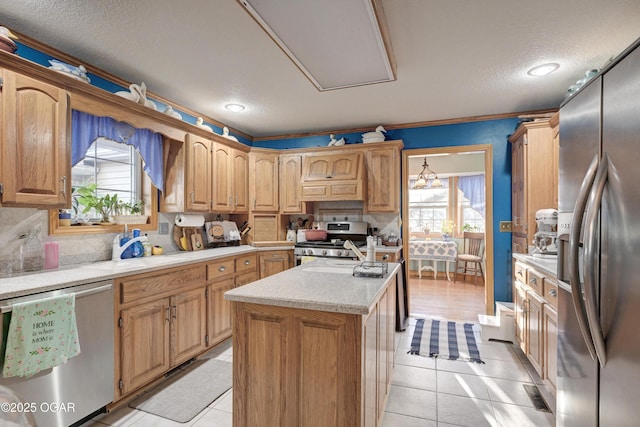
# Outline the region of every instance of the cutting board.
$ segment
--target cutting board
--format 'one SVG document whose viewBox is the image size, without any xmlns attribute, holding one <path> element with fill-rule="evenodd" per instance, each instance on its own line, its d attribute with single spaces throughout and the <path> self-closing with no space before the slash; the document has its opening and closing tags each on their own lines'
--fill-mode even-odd
<svg viewBox="0 0 640 427">
<path fill-rule="evenodd" d="M 200 249 L 204 248 L 203 238 L 202 240 L 203 227 L 186 227 L 174 226 L 173 237 L 176 244 L 180 250 L 189 251 L 198 250 L 194 248 L 194 236 L 199 236 L 199 239 L 195 241 L 198 243 L 199 242 L 201 246 Z M 180 239 L 184 238 L 184 240 Z"/>
</svg>

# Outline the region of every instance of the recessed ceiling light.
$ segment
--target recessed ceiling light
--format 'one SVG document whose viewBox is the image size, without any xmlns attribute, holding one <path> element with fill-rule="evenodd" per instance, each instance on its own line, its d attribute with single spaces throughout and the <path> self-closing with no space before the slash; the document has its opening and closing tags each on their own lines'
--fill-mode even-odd
<svg viewBox="0 0 640 427">
<path fill-rule="evenodd" d="M 527 71 L 527 75 L 528 74 L 532 76 L 544 76 L 549 74 L 553 72 L 559 68 L 559 64 L 555 63 L 547 63 L 532 68 Z"/>
<path fill-rule="evenodd" d="M 234 112 L 240 112 L 244 110 L 245 108 L 243 105 L 239 104 L 228 104 L 224 107 L 228 110 Z"/>
</svg>

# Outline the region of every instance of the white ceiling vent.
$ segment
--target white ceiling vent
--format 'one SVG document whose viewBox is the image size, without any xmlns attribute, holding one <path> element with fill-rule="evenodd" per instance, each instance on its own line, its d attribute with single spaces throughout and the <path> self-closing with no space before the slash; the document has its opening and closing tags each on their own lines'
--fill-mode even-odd
<svg viewBox="0 0 640 427">
<path fill-rule="evenodd" d="M 237 0 L 320 91 L 393 81 L 395 80 L 395 62 L 393 58 L 382 7 L 380 0 Z"/>
</svg>

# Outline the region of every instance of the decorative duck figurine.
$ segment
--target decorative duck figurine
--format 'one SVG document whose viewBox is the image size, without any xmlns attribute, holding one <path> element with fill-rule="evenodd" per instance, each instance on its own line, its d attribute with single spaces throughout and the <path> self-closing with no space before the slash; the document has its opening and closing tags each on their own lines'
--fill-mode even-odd
<svg viewBox="0 0 640 427">
<path fill-rule="evenodd" d="M 329 146 L 340 146 L 345 144 L 346 142 L 347 141 L 343 138 L 336 140 L 334 134 L 330 134 L 330 141 L 328 145 Z"/>
<path fill-rule="evenodd" d="M 10 53 L 14 53 L 17 51 L 18 47 L 14 41 L 19 38 L 14 34 L 6 27 L 0 26 L 0 50 L 6 51 Z"/>
<path fill-rule="evenodd" d="M 198 117 L 196 121 L 196 126 L 197 126 L 208 131 L 213 132 L 212 128 L 204 123 L 203 119 L 202 117 Z"/>
<path fill-rule="evenodd" d="M 363 141 L 364 143 L 369 142 L 380 142 L 385 140 L 385 135 L 386 131 L 383 126 L 377 126 L 373 132 L 369 132 L 362 134 Z"/>
<path fill-rule="evenodd" d="M 130 100 L 136 103 L 139 103 L 140 97 L 140 88 L 141 87 L 136 84 L 130 84 L 129 87 L 129 91 L 119 91 L 115 92 L 115 94 L 122 97 Z"/>
<path fill-rule="evenodd" d="M 140 95 L 140 97 L 138 101 L 138 103 L 150 108 L 154 110 L 158 110 L 156 105 L 152 100 L 148 99 L 146 94 L 147 90 L 146 85 L 143 81 L 139 86 L 135 85 Z"/>
<path fill-rule="evenodd" d="M 223 127 L 223 131 L 222 136 L 226 138 L 237 142 L 238 140 L 237 138 L 229 134 L 229 130 L 227 126 Z"/>
<path fill-rule="evenodd" d="M 170 105 L 166 107 L 166 108 L 163 112 L 163 113 L 175 118 L 180 119 L 182 119 L 182 116 L 179 112 L 175 111 L 171 105 Z"/>
<path fill-rule="evenodd" d="M 12 33 L 9 29 L 3 26 L 0 26 L 0 35 L 7 38 L 15 40 L 20 39 L 16 35 Z"/>
</svg>

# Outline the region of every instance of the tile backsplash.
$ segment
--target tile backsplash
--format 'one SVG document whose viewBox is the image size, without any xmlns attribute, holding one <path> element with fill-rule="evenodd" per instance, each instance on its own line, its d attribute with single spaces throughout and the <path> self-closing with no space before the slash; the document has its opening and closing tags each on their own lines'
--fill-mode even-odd
<svg viewBox="0 0 640 427">
<path fill-rule="evenodd" d="M 112 243 L 116 233 L 93 234 L 66 236 L 48 236 L 48 211 L 31 208 L 0 208 L 0 260 L 13 259 L 17 258 L 23 241 L 19 236 L 27 231 L 40 229 L 39 238 L 43 243 L 50 240 L 59 243 L 59 266 L 65 266 L 107 260 L 111 260 Z M 148 231 L 147 233 L 152 244 L 162 245 L 168 253 L 179 250 L 174 242 L 171 234 L 159 234 L 155 231 Z M 175 220 L 175 214 L 167 214 L 159 213 L 158 223 L 168 222 L 171 231 Z"/>
</svg>

